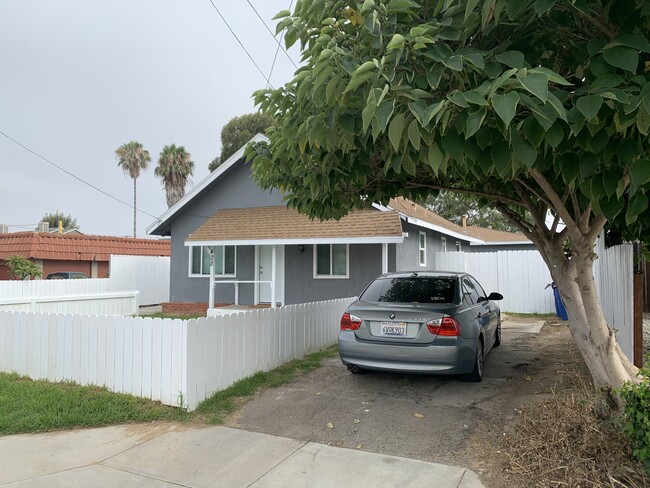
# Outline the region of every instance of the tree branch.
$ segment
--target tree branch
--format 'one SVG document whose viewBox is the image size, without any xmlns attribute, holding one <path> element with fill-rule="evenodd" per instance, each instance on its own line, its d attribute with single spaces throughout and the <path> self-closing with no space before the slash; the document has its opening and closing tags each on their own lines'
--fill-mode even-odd
<svg viewBox="0 0 650 488">
<path fill-rule="evenodd" d="M 547 199 L 545 195 L 541 194 L 537 191 L 530 185 L 529 185 L 524 181 L 519 178 L 516 178 L 512 181 L 516 181 L 524 187 L 530 192 L 535 195 L 536 198 L 543 202 L 548 206 L 552 206 L 551 202 Z"/>
<path fill-rule="evenodd" d="M 568 226 L 576 226 L 575 221 L 566 208 L 562 200 L 554 189 L 542 174 L 538 171 L 532 168 L 529 173 L 533 179 L 537 182 L 540 187 L 546 194 L 551 202 L 551 206 L 564 222 Z"/>
<path fill-rule="evenodd" d="M 595 240 L 603 229 L 607 222 L 607 218 L 602 215 L 595 217 L 592 223 L 591 228 L 588 233 L 585 234 L 587 239 L 591 242 L 595 241 Z"/>
<path fill-rule="evenodd" d="M 495 195 L 490 193 L 449 186 L 418 183 L 413 182 L 409 182 L 405 184 L 407 189 L 427 188 L 431 189 L 453 191 L 466 193 L 484 197 L 497 202 L 507 203 L 518 206 L 525 206 L 522 202 L 512 198 L 499 195 Z"/>
</svg>

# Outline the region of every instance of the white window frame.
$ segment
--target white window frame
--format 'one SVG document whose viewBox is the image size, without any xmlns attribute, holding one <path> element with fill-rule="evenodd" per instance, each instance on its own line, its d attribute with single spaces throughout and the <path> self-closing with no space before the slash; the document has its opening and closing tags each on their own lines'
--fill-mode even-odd
<svg viewBox="0 0 650 488">
<path fill-rule="evenodd" d="M 442 236 L 441 237 L 441 252 L 447 252 L 447 242 L 446 237 Z"/>
<path fill-rule="evenodd" d="M 349 260 L 349 244 L 345 244 L 346 248 L 346 275 L 321 275 L 317 273 L 317 254 L 318 244 L 313 244 L 313 279 L 349 279 L 349 269 L 350 265 Z M 332 246 L 334 244 L 324 244 L 330 246 L 330 272 L 333 268 L 333 264 L 332 261 L 333 257 Z"/>
<path fill-rule="evenodd" d="M 193 248 L 198 247 L 204 248 L 205 247 L 211 247 L 209 246 L 188 246 L 188 277 L 199 278 L 210 278 L 210 270 L 208 269 L 206 274 L 198 274 L 192 272 L 192 254 Z M 236 277 L 237 269 L 237 246 L 230 246 L 234 248 L 234 273 L 230 274 L 220 274 L 215 272 L 215 277 L 221 278 Z M 225 244 L 220 246 L 211 246 L 214 247 L 224 247 L 222 269 L 225 269 L 225 248 Z"/>
<path fill-rule="evenodd" d="M 462 252 L 462 246 L 460 241 L 456 241 L 456 251 L 458 252 Z"/>
<path fill-rule="evenodd" d="M 426 244 L 427 236 L 425 232 L 420 231 L 418 237 L 418 259 L 420 267 L 426 267 L 426 260 L 427 262 L 426 256 L 427 252 L 426 251 L 427 248 Z"/>
</svg>

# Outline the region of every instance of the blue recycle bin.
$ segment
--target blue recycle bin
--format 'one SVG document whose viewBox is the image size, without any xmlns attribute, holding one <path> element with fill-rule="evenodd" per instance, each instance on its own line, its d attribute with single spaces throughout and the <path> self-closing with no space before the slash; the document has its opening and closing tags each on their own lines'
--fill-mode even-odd
<svg viewBox="0 0 650 488">
<path fill-rule="evenodd" d="M 556 315 L 562 319 L 560 320 L 569 320 L 565 308 L 558 290 L 555 284 L 553 282 L 552 286 L 554 297 L 556 311 Z"/>
</svg>

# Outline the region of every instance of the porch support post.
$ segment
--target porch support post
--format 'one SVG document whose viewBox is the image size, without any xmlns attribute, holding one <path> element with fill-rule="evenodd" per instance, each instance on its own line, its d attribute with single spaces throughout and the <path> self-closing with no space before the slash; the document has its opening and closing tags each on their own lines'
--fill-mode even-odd
<svg viewBox="0 0 650 488">
<path fill-rule="evenodd" d="M 382 274 L 387 273 L 388 271 L 388 243 L 382 243 Z"/>
<path fill-rule="evenodd" d="M 276 286 L 275 288 L 276 282 L 276 255 L 277 253 L 275 244 L 272 248 L 272 258 L 271 281 L 271 306 L 276 308 Z"/>
<path fill-rule="evenodd" d="M 209 309 L 214 309 L 214 296 L 215 274 L 215 264 L 214 247 L 209 245 L 208 249 L 210 257 L 210 268 L 209 291 Z"/>
</svg>

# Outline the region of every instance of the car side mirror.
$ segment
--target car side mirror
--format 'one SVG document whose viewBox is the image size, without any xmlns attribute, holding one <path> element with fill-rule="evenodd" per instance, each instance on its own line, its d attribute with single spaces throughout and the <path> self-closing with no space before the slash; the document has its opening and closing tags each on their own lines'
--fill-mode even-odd
<svg viewBox="0 0 650 488">
<path fill-rule="evenodd" d="M 487 298 L 487 300 L 495 301 L 502 300 L 504 297 L 500 293 L 496 292 L 492 292 Z"/>
</svg>

